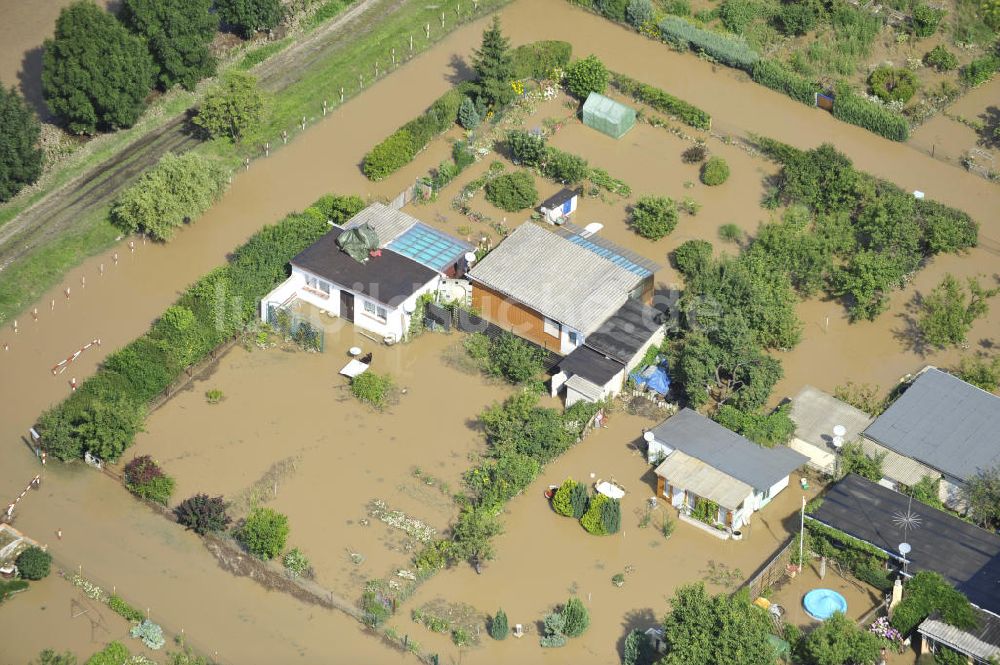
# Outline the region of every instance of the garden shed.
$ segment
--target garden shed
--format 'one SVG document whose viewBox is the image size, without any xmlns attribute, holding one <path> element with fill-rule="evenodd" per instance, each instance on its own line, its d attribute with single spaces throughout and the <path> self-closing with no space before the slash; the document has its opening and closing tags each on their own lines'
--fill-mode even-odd
<svg viewBox="0 0 1000 665">
<path fill-rule="evenodd" d="M 631 108 L 595 92 L 591 92 L 583 106 L 583 120 L 584 124 L 614 138 L 620 138 L 635 125 L 636 117 L 636 111 Z"/>
</svg>

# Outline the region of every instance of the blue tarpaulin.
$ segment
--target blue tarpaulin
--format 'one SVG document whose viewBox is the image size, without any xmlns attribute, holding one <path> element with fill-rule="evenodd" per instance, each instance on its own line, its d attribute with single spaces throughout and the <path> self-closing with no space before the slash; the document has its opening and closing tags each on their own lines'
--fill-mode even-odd
<svg viewBox="0 0 1000 665">
<path fill-rule="evenodd" d="M 630 378 L 635 382 L 638 387 L 652 390 L 664 396 L 668 393 L 670 385 L 670 380 L 668 372 L 668 364 L 666 360 L 663 360 L 657 364 L 648 366 L 640 371 L 637 371 L 630 374 Z"/>
</svg>

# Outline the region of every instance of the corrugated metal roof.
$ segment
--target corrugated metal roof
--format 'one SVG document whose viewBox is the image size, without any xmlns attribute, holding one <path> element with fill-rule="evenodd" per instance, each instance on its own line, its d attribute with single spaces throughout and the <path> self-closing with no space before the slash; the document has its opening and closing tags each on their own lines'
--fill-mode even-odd
<svg viewBox="0 0 1000 665">
<path fill-rule="evenodd" d="M 651 430 L 657 440 L 672 448 L 682 451 L 759 490 L 766 490 L 797 468 L 809 461 L 807 457 L 785 446 L 765 448 L 756 444 L 689 408 L 685 408 Z"/>
<path fill-rule="evenodd" d="M 415 224 L 420 223 L 419 220 L 403 212 L 387 206 L 381 203 L 373 203 L 359 212 L 346 223 L 345 228 L 350 229 L 366 223 L 374 228 L 379 237 L 380 247 L 384 247 Z"/>
<path fill-rule="evenodd" d="M 866 436 L 888 448 L 962 480 L 974 475 L 978 470 L 992 467 L 1000 463 L 1000 398 L 932 367 L 921 373 L 898 399 L 864 431 Z"/>
<path fill-rule="evenodd" d="M 679 450 L 675 450 L 655 469 L 655 473 L 680 488 L 685 489 L 701 497 L 712 501 L 729 510 L 737 510 L 746 498 L 752 495 L 753 487 L 717 469 L 694 457 L 687 455 Z"/>
<path fill-rule="evenodd" d="M 978 623 L 978 628 L 963 630 L 950 625 L 941 620 L 936 614 L 924 620 L 918 627 L 918 632 L 963 653 L 984 661 L 996 656 L 1000 656 L 1000 618 L 992 614 L 976 609 L 976 616 Z"/>
<path fill-rule="evenodd" d="M 1000 536 L 970 524 L 950 514 L 926 505 L 854 474 L 849 474 L 827 491 L 819 508 L 809 517 L 871 544 L 899 558 L 898 545 L 905 541 L 913 547 L 908 556 L 908 571 L 912 574 L 921 570 L 929 570 L 941 574 L 974 604 L 983 609 L 995 613 L 1000 612 Z M 919 526 L 903 529 L 900 517 L 910 513 L 919 516 Z"/>
<path fill-rule="evenodd" d="M 632 290 L 642 282 L 642 277 L 608 260 L 596 257 L 594 253 L 530 222 L 517 228 L 468 273 L 469 277 L 535 310 L 543 315 L 587 334 L 594 330 L 623 304 Z"/>
</svg>

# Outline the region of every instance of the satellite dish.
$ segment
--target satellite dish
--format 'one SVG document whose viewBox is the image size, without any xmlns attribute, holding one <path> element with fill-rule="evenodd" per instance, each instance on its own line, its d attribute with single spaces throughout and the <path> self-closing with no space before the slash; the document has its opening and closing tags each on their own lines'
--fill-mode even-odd
<svg viewBox="0 0 1000 665">
<path fill-rule="evenodd" d="M 415 304 L 411 302 L 406 302 L 403 306 L 404 312 L 411 315 L 415 312 L 416 308 Z"/>
<path fill-rule="evenodd" d="M 836 449 L 840 449 L 844 444 L 845 440 L 843 436 L 834 436 L 832 442 Z"/>
<path fill-rule="evenodd" d="M 467 252 L 464 256 L 465 259 L 469 265 L 470 265 L 476 261 L 476 254 L 473 252 Z"/>
<path fill-rule="evenodd" d="M 648 431 L 643 434 L 643 439 L 648 442 L 652 442 L 654 440 L 655 436 L 653 432 L 652 431 Z"/>
<path fill-rule="evenodd" d="M 904 542 L 899 545 L 899 551 L 901 555 L 905 558 L 909 553 L 912 549 L 909 543 Z"/>
<path fill-rule="evenodd" d="M 847 432 L 846 428 L 842 425 L 835 425 L 833 429 L 833 434 L 838 437 L 844 437 Z"/>
</svg>

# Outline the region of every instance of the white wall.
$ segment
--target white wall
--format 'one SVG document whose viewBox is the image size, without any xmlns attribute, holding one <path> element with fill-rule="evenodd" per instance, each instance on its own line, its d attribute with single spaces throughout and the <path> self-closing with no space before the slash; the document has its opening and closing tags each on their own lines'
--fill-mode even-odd
<svg viewBox="0 0 1000 665">
<path fill-rule="evenodd" d="M 626 372 L 631 372 L 639 363 L 644 357 L 648 350 L 653 346 L 659 346 L 665 338 L 665 325 L 660 327 L 629 361 L 626 366 Z"/>
<path fill-rule="evenodd" d="M 654 438 L 652 441 L 647 442 L 647 461 L 652 464 L 659 459 L 665 459 L 674 449 L 666 444 Z"/>
<path fill-rule="evenodd" d="M 560 354 L 566 355 L 583 344 L 585 338 L 584 334 L 564 324 L 560 324 Z M 576 344 L 573 344 L 570 339 L 570 333 L 576 333 Z"/>
</svg>

